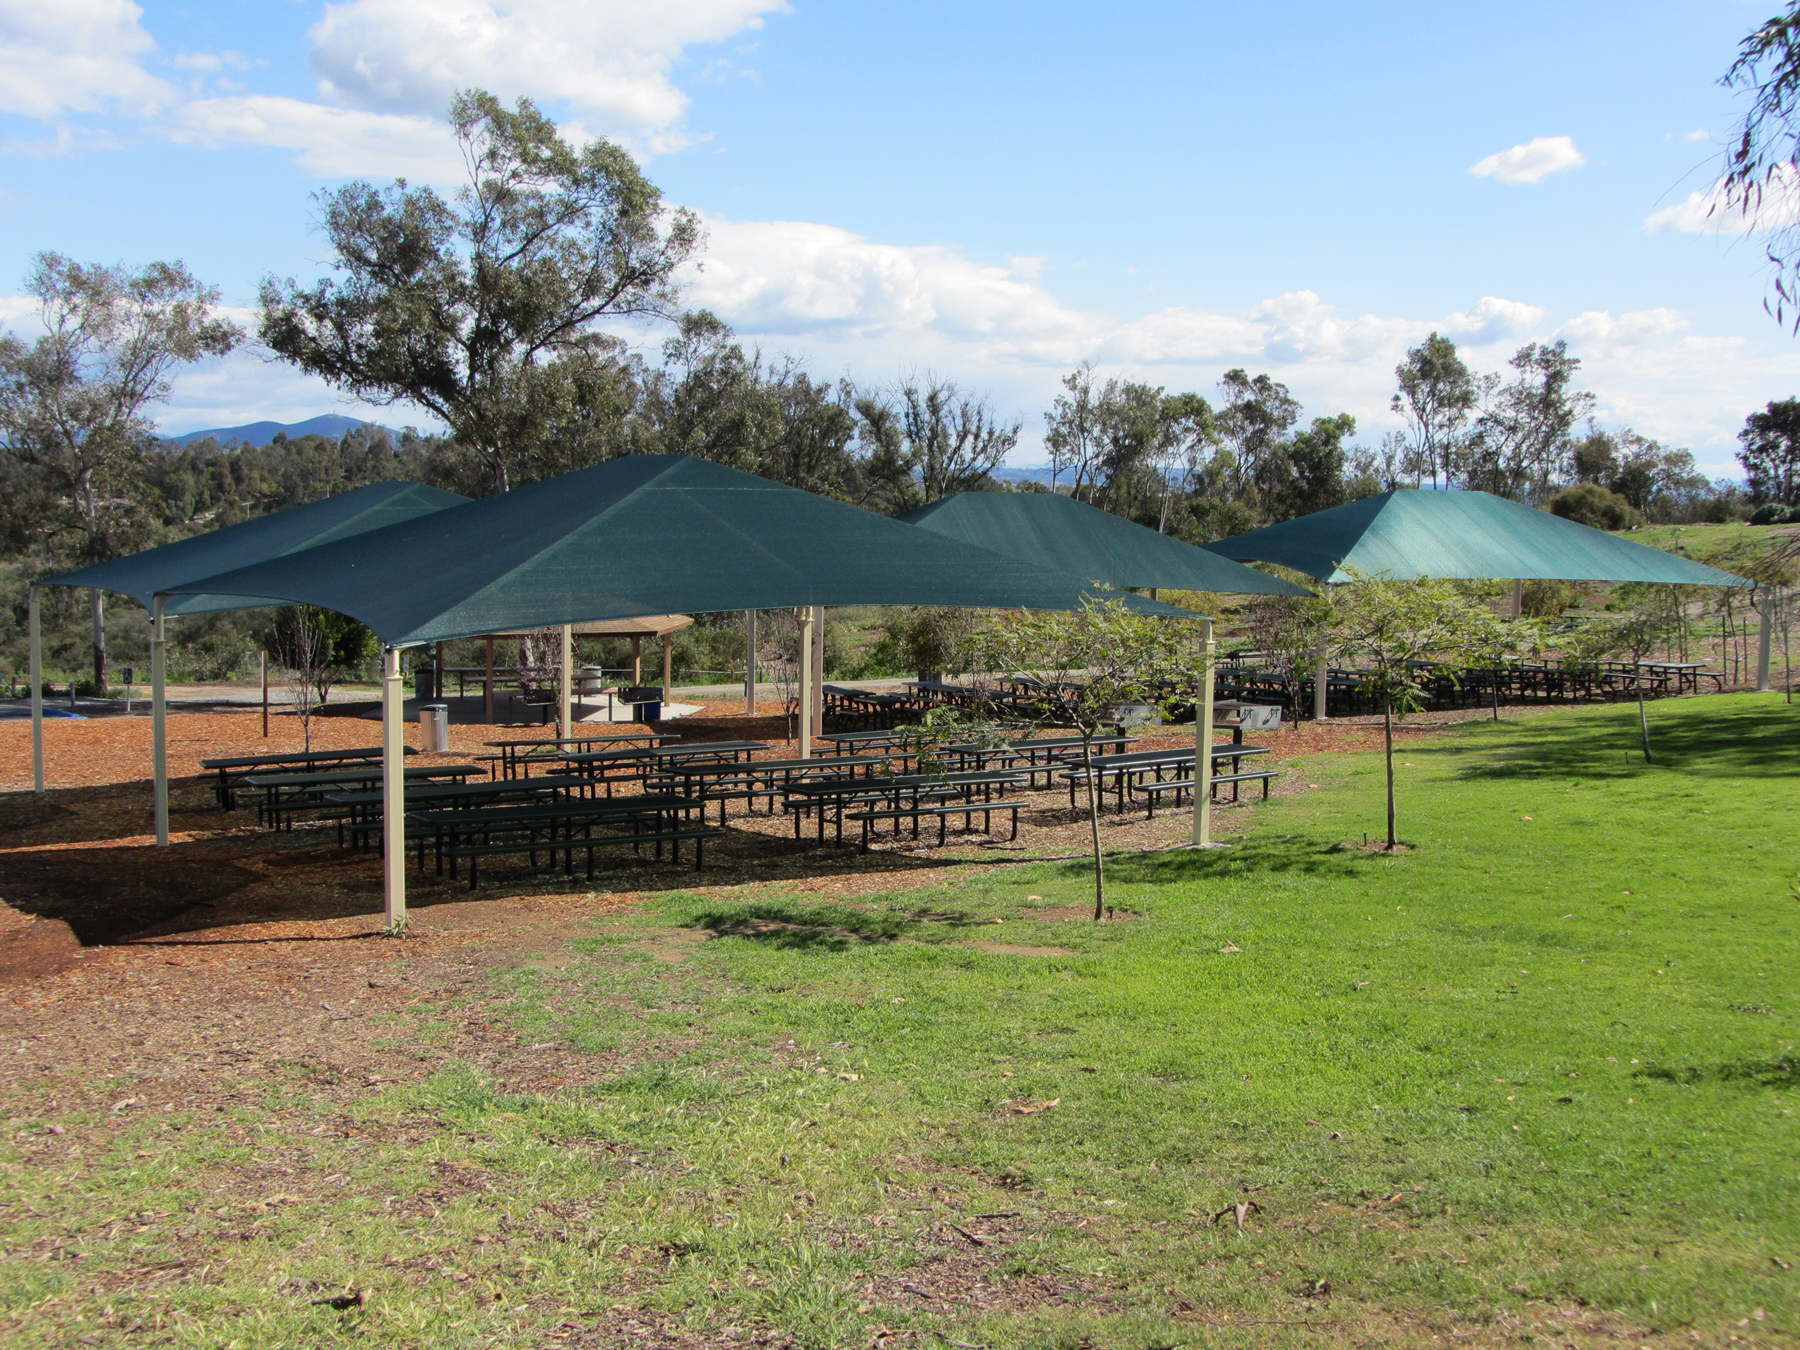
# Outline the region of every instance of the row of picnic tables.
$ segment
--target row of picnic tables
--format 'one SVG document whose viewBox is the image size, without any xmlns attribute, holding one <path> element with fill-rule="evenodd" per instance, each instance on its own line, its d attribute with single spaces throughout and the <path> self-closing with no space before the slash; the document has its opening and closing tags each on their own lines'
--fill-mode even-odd
<svg viewBox="0 0 1800 1350">
<path fill-rule="evenodd" d="M 752 814 L 760 803 L 793 814 L 796 839 L 810 820 L 821 843 L 828 829 L 842 843 L 846 821 L 861 826 L 863 848 L 887 826 L 919 837 L 923 820 L 936 819 L 942 843 L 952 817 L 992 833 L 993 815 L 1011 816 L 1012 838 L 1018 834 L 1018 790 L 1066 780 L 1072 797 L 1091 772 L 1102 803 L 1110 794 L 1120 811 L 1142 796 L 1153 813 L 1160 797 L 1192 790 L 1194 750 L 1130 751 L 1133 739 L 1115 731 L 1091 737 L 1092 769 L 1082 766 L 1083 738 L 1071 735 L 930 746 L 931 772 L 916 771 L 924 746 L 906 733 L 876 730 L 834 733 L 821 738 L 824 754 L 804 759 L 755 758 L 773 747 L 745 740 L 680 743 L 666 734 L 635 730 L 572 739 L 493 742 L 483 762 L 404 766 L 407 845 L 454 876 L 465 862 L 473 886 L 481 857 L 504 853 L 543 854 L 571 869 L 582 852 L 592 876 L 596 848 L 670 846 L 674 858 L 689 840 L 699 867 L 705 840 L 723 835 L 728 804 L 741 799 Z M 317 811 L 336 825 L 340 846 L 378 847 L 384 799 L 379 746 L 205 761 L 225 806 L 241 791 L 256 794 L 260 822 L 290 831 L 299 814 Z M 1243 759 L 1268 753 L 1258 746 L 1214 746 L 1213 758 L 1233 771 L 1220 779 L 1238 793 Z M 716 804 L 718 826 L 707 823 Z"/>
</svg>

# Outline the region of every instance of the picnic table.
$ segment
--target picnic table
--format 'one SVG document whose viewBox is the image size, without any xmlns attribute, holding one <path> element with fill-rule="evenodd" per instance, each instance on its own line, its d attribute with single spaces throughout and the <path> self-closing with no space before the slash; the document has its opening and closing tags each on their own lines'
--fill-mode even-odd
<svg viewBox="0 0 1800 1350">
<path fill-rule="evenodd" d="M 1180 792 L 1193 788 L 1195 749 L 1189 748 L 1137 751 L 1098 757 L 1093 762 L 1094 786 L 1102 812 L 1109 779 L 1118 801 L 1118 812 L 1123 815 L 1128 797 L 1149 787 L 1150 812 L 1153 816 L 1155 798 L 1162 790 Z M 1246 778 L 1260 778 L 1266 788 L 1273 771 L 1243 775 L 1239 764 L 1243 758 L 1269 754 L 1268 747 L 1239 744 L 1213 744 L 1210 756 L 1215 767 L 1224 760 L 1231 763 L 1231 774 L 1215 777 L 1215 782 L 1233 782 L 1234 801 L 1240 784 Z M 1061 776 L 1068 782 L 1071 809 L 1076 808 L 1076 788 L 1088 774 L 1086 766 L 1075 766 L 1062 770 Z M 1163 776 L 1171 772 L 1186 775 L 1170 780 Z M 1149 784 L 1144 781 L 1148 775 L 1155 775 Z"/>
<path fill-rule="evenodd" d="M 614 781 L 641 780 L 674 764 L 711 762 L 742 763 L 750 761 L 756 752 L 770 750 L 767 743 L 739 740 L 686 743 L 671 745 L 639 746 L 610 750 L 574 753 L 560 756 L 559 761 L 567 772 L 584 775 L 595 783 L 604 782 L 610 797 Z"/>
<path fill-rule="evenodd" d="M 623 742 L 656 743 L 680 740 L 679 736 L 640 728 L 569 738 L 531 739 L 485 742 L 485 747 L 499 750 L 500 777 L 509 779 L 518 776 L 528 776 L 531 765 L 540 762 L 553 762 L 563 758 L 562 747 L 576 747 L 575 754 L 596 746 Z"/>
<path fill-rule="evenodd" d="M 829 684 L 822 686 L 821 697 L 824 715 L 839 722 L 859 723 L 863 728 L 874 727 L 891 728 L 901 716 L 916 711 L 919 705 L 916 699 L 906 694 L 865 690 Z"/>
<path fill-rule="evenodd" d="M 500 853 L 528 853 L 534 868 L 539 853 L 548 853 L 553 867 L 558 853 L 563 854 L 565 870 L 572 870 L 574 852 L 586 851 L 591 878 L 595 848 L 630 842 L 636 852 L 646 843 L 654 843 L 659 860 L 665 841 L 679 847 L 669 834 L 680 833 L 686 817 L 703 805 L 671 794 L 648 794 L 628 798 L 602 799 L 582 798 L 473 808 L 407 811 L 407 838 L 418 844 L 418 865 L 423 871 L 427 847 L 435 851 L 437 872 L 442 875 L 447 859 L 451 876 L 456 876 L 460 859 L 469 860 L 471 888 L 477 884 L 477 858 Z M 594 826 L 633 826 L 630 836 L 593 835 Z M 641 828 L 646 822 L 653 827 L 647 835 Z"/>
<path fill-rule="evenodd" d="M 985 769 L 1000 764 L 1025 770 L 1033 787 L 1038 773 L 1044 773 L 1046 788 L 1052 773 L 1078 760 L 1084 742 L 1079 735 L 1029 738 L 1008 742 L 998 746 L 982 746 L 966 743 L 945 746 L 941 753 L 957 758 L 961 769 Z M 1096 749 L 1111 747 L 1113 753 L 1121 753 L 1125 745 L 1134 744 L 1136 739 L 1115 732 L 1096 734 L 1091 741 Z"/>
<path fill-rule="evenodd" d="M 381 760 L 383 752 L 380 746 L 347 749 L 273 753 L 201 760 L 201 768 L 218 773 L 214 792 L 222 809 L 233 809 L 232 777 L 234 773 L 239 777 L 265 769 L 273 771 L 285 768 L 300 770 L 313 766 Z M 409 746 L 404 748 L 407 755 L 419 753 Z"/>
<path fill-rule="evenodd" d="M 1011 770 L 982 770 L 934 775 L 902 775 L 811 779 L 792 783 L 783 807 L 794 813 L 796 839 L 802 837 L 802 817 L 809 812 L 817 813 L 819 842 L 823 843 L 826 813 L 834 814 L 836 842 L 841 843 L 845 807 L 860 804 L 882 804 L 893 810 L 909 806 L 916 813 L 951 798 L 972 802 L 978 790 L 985 803 L 997 787 L 1003 795 L 1008 787 L 1027 785 L 1027 775 Z"/>
<path fill-rule="evenodd" d="M 504 800 L 559 797 L 586 792 L 592 785 L 588 778 L 577 776 L 546 776 L 522 779 L 493 779 L 478 783 L 428 783 L 404 786 L 403 808 L 410 811 L 417 805 L 437 805 L 447 809 L 473 809 L 485 804 Z M 329 795 L 326 802 L 345 811 L 339 822 L 339 841 L 342 846 L 347 832 L 352 844 L 360 847 L 364 836 L 380 828 L 384 792 L 377 790 Z"/>
<path fill-rule="evenodd" d="M 264 796 L 258 804 L 258 822 L 281 830 L 285 816 L 288 829 L 292 830 L 292 817 L 297 810 L 326 805 L 325 798 L 335 790 L 378 783 L 383 777 L 383 765 L 375 763 L 312 772 L 253 774 L 242 779 L 239 786 L 261 792 Z M 475 775 L 486 775 L 487 770 L 477 765 L 408 765 L 403 768 L 404 780 L 408 783 L 449 779 L 461 782 Z"/>
<path fill-rule="evenodd" d="M 888 756 L 842 754 L 818 758 L 736 761 L 702 761 L 688 759 L 665 765 L 645 777 L 645 791 L 679 788 L 683 799 L 702 803 L 719 801 L 721 825 L 725 818 L 725 802 L 734 797 L 746 798 L 748 811 L 754 812 L 754 801 L 763 795 L 770 799 L 772 816 L 774 799 L 796 781 L 822 774 L 842 775 L 845 769 L 861 767 L 865 776 L 872 775 L 877 766 L 892 763 Z"/>
</svg>

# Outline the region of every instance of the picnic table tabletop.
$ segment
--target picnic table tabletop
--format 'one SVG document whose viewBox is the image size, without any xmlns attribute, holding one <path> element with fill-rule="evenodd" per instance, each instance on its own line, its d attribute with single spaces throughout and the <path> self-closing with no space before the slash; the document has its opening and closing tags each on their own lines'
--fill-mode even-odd
<svg viewBox="0 0 1800 1350">
<path fill-rule="evenodd" d="M 200 761 L 202 768 L 209 770 L 316 763 L 362 759 L 380 759 L 383 753 L 381 746 L 333 750 L 278 752 L 254 755 L 207 759 Z M 408 746 L 405 753 L 417 754 L 416 748 Z"/>
<path fill-rule="evenodd" d="M 432 800 L 476 800 L 514 795 L 528 795 L 589 787 L 591 782 L 587 778 L 575 776 L 545 776 L 531 779 L 493 780 L 479 783 L 406 785 L 405 802 Z M 354 807 L 382 804 L 384 792 L 377 790 L 330 795 L 327 799 L 330 804 Z"/>
<path fill-rule="evenodd" d="M 557 801 L 457 810 L 431 809 L 407 812 L 407 819 L 418 824 L 489 827 L 515 821 L 522 823 L 573 818 L 594 818 L 655 811 L 692 810 L 696 805 L 691 799 L 672 794 L 645 794 L 633 797 L 564 799 Z"/>
<path fill-rule="evenodd" d="M 1136 767 L 1152 767 L 1190 762 L 1195 758 L 1195 749 L 1191 747 L 1138 751 L 1095 757 L 1093 767 L 1101 771 L 1126 770 Z M 1214 761 L 1269 753 L 1269 747 L 1215 742 L 1211 748 L 1211 757 Z M 1078 771 L 1084 766 L 1072 764 L 1071 769 Z"/>
<path fill-rule="evenodd" d="M 808 771 L 838 771 L 846 766 L 871 765 L 889 762 L 889 756 L 844 754 L 823 757 L 763 760 L 695 762 L 685 761 L 667 765 L 655 771 L 653 776 L 659 778 L 748 777 L 769 774 Z"/>
<path fill-rule="evenodd" d="M 253 774 L 242 780 L 245 786 L 262 790 L 290 788 L 323 787 L 333 783 L 374 781 L 382 778 L 383 768 L 379 763 L 360 768 L 343 768 L 310 772 L 273 774 Z M 485 774 L 487 769 L 477 765 L 408 765 L 402 770 L 407 781 Z"/>
<path fill-rule="evenodd" d="M 634 746 L 612 750 L 570 753 L 558 757 L 561 762 L 573 764 L 594 764 L 635 759 L 645 760 L 652 759 L 673 760 L 718 758 L 725 755 L 746 756 L 772 748 L 766 743 L 744 740 L 687 743 L 672 745 Z"/>
<path fill-rule="evenodd" d="M 790 789 L 791 794 L 802 796 L 827 796 L 858 792 L 878 792 L 883 790 L 978 785 L 985 783 L 1016 782 L 1025 780 L 1027 776 L 1023 771 L 1007 769 L 957 771 L 933 775 L 925 774 L 812 779 L 795 782 Z"/>
</svg>

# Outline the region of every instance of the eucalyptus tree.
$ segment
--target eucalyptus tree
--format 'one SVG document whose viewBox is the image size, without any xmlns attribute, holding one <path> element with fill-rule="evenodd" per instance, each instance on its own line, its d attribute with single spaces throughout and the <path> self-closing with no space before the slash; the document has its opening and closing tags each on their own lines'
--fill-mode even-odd
<svg viewBox="0 0 1800 1350">
<path fill-rule="evenodd" d="M 1753 98 L 1727 149 L 1715 211 L 1737 216 L 1764 227 L 1764 253 L 1771 270 L 1771 297 L 1764 305 L 1779 322 L 1787 322 L 1789 309 L 1794 310 L 1794 330 L 1800 330 L 1800 224 L 1791 207 L 1800 184 L 1800 0 L 1789 0 L 1784 11 L 1760 25 L 1741 42 L 1736 59 L 1720 82 L 1726 87 L 1747 90 Z"/>
<path fill-rule="evenodd" d="M 260 338 L 280 356 L 368 403 L 415 405 L 435 415 L 487 467 L 494 490 L 505 490 L 545 440 L 596 415 L 590 401 L 617 393 L 606 367 L 620 359 L 624 344 L 602 326 L 624 320 L 669 320 L 680 313 L 678 271 L 701 246 L 701 229 L 693 212 L 670 208 L 622 147 L 601 138 L 575 148 L 529 99 L 508 110 L 492 95 L 478 89 L 457 95 L 449 114 L 468 177 L 452 200 L 401 179 L 382 189 L 361 180 L 319 195 L 337 276 L 308 285 L 266 277 L 261 289 Z"/>
<path fill-rule="evenodd" d="M 0 337 L 0 429 L 5 451 L 57 506 L 42 528 L 57 542 L 72 537 L 81 562 L 102 561 L 139 544 L 147 523 L 141 506 L 140 471 L 156 433 L 146 410 L 169 397 L 173 375 L 184 364 L 228 354 L 243 337 L 238 326 L 216 314 L 220 292 L 196 279 L 181 262 L 156 262 L 134 271 L 122 265 L 86 265 L 46 251 L 38 255 L 25 287 L 36 302 L 43 333 L 31 341 L 9 334 Z M 93 675 L 96 686 L 105 684 L 105 630 L 101 593 L 91 591 Z"/>
<path fill-rule="evenodd" d="M 1739 437 L 1741 447 L 1736 456 L 1743 467 L 1753 500 L 1793 505 L 1800 502 L 1800 399 L 1790 398 L 1768 403 L 1764 409 L 1749 415 Z"/>
<path fill-rule="evenodd" d="M 1434 488 L 1441 478 L 1445 487 L 1455 483 L 1463 433 L 1483 395 L 1484 377 L 1477 376 L 1461 359 L 1453 342 L 1433 331 L 1423 343 L 1409 349 L 1395 371 L 1399 391 L 1391 398 L 1392 411 L 1406 418 L 1409 458 L 1417 479 L 1429 470 Z"/>
<path fill-rule="evenodd" d="M 1291 472 L 1287 457 L 1289 433 L 1301 415 L 1301 406 L 1285 385 L 1262 373 L 1252 378 L 1241 367 L 1227 372 L 1218 383 L 1222 399 L 1214 412 L 1214 423 L 1224 448 L 1221 479 L 1232 496 L 1261 509 Z"/>
<path fill-rule="evenodd" d="M 965 391 L 953 382 L 927 372 L 902 379 L 892 389 L 864 391 L 853 399 L 866 460 L 863 470 L 871 479 L 871 495 L 895 514 L 962 492 L 983 487 L 1017 443 L 1023 423 L 1000 416 L 986 397 Z"/>
<path fill-rule="evenodd" d="M 1543 500 L 1567 469 L 1573 445 L 1572 428 L 1596 407 L 1594 395 L 1575 389 L 1573 382 L 1581 360 L 1568 354 L 1566 340 L 1549 343 L 1531 343 L 1519 349 L 1510 362 L 1516 377 L 1499 387 L 1476 422 L 1465 485 L 1515 499 Z"/>
</svg>

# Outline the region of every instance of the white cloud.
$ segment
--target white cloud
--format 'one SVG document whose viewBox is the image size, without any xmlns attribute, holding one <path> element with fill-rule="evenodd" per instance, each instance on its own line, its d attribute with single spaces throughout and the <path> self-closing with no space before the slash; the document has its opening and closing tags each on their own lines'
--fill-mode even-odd
<svg viewBox="0 0 1800 1350">
<path fill-rule="evenodd" d="M 449 126 L 440 118 L 394 115 L 336 108 L 284 97 L 247 96 L 199 99 L 183 105 L 172 113 L 167 132 L 176 141 L 206 145 L 253 144 L 297 151 L 300 162 L 319 177 L 403 177 L 422 182 L 459 181 L 465 172 Z"/>
<path fill-rule="evenodd" d="M 509 99 L 521 95 L 563 103 L 598 122 L 607 134 L 667 137 L 689 102 L 671 80 L 672 68 L 688 45 L 720 41 L 760 25 L 765 14 L 786 9 L 785 0 L 433 0 L 346 0 L 329 6 L 311 34 L 314 46 L 310 62 L 324 95 L 334 101 L 375 111 L 442 114 L 455 90 L 478 85 Z"/>
<path fill-rule="evenodd" d="M 1290 291 L 1239 313 L 1175 305 L 1130 317 L 1068 307 L 1046 285 L 1040 258 L 985 264 L 945 245 L 888 245 L 833 226 L 799 222 L 741 222 L 711 218 L 708 257 L 691 280 L 690 300 L 718 311 L 745 337 L 802 356 L 826 375 L 842 372 L 870 381 L 913 367 L 929 367 L 993 393 L 998 403 L 1026 415 L 1027 442 L 1016 456 L 1028 462 L 1040 453 L 1033 440 L 1062 373 L 1089 359 L 1106 373 L 1205 392 L 1233 365 L 1268 372 L 1291 386 L 1311 416 L 1343 410 L 1355 413 L 1367 440 L 1389 425 L 1393 370 L 1407 349 L 1435 330 L 1454 339 L 1475 369 L 1505 372 L 1507 359 L 1525 342 L 1566 338 L 1583 363 L 1582 383 L 1598 395 L 1604 417 L 1698 452 L 1715 473 L 1730 473 L 1733 439 L 1747 409 L 1800 390 L 1800 356 L 1786 346 L 1692 333 L 1689 319 L 1672 309 L 1581 313 L 1559 324 L 1541 305 L 1492 295 L 1441 316 L 1345 315 L 1312 290 Z"/>
<path fill-rule="evenodd" d="M 137 115 L 167 104 L 178 95 L 174 87 L 144 71 L 140 62 L 156 45 L 140 23 L 142 8 L 128 0 L 0 0 L 0 110 L 46 120 L 71 111 L 83 112 L 117 108 Z"/>
<path fill-rule="evenodd" d="M 1705 191 L 1693 191 L 1683 201 L 1655 212 L 1644 219 L 1643 228 L 1650 232 L 1669 231 L 1723 235 L 1742 235 L 1800 224 L 1800 176 L 1789 164 L 1778 165 L 1765 181 L 1759 198 L 1752 202 L 1728 202 L 1722 184 L 1716 183 Z"/>
<path fill-rule="evenodd" d="M 1507 184 L 1537 183 L 1550 174 L 1579 168 L 1588 162 L 1570 136 L 1536 137 L 1535 139 L 1481 159 L 1468 170 L 1471 175 L 1482 177 L 1494 177 Z"/>
</svg>

